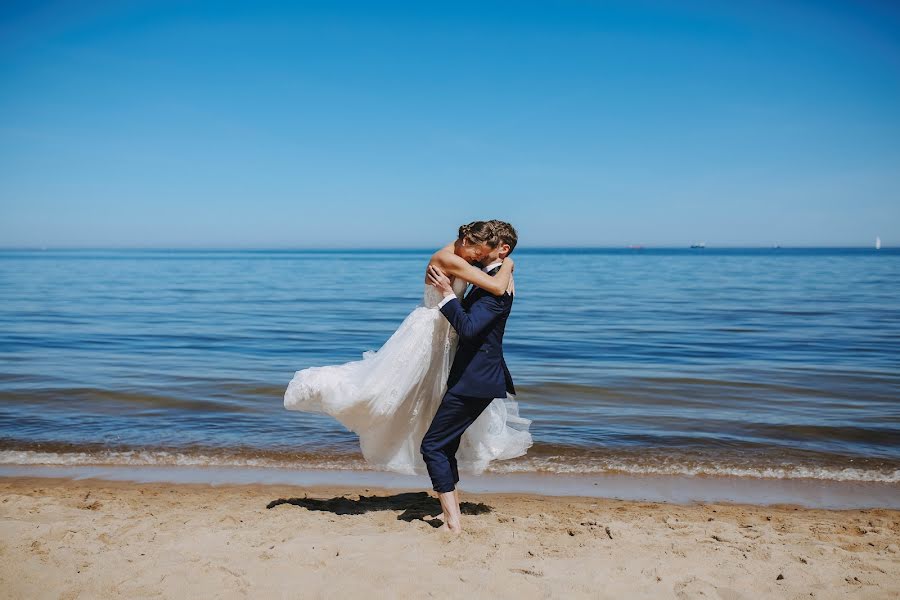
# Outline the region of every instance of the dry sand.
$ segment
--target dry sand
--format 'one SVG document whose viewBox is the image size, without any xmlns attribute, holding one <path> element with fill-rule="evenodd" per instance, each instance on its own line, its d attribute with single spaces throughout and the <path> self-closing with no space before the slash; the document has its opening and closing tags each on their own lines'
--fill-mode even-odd
<svg viewBox="0 0 900 600">
<path fill-rule="evenodd" d="M 430 492 L 368 489 L 160 484 L 13 477 L 0 479 L 0 595 L 4 598 L 342 598 L 701 598 L 740 599 L 779 598 L 900 598 L 900 510 L 829 510 L 725 504 L 675 504 L 513 494 L 462 494 L 465 532 L 459 537 L 439 531 L 422 517 L 441 510 Z"/>
</svg>

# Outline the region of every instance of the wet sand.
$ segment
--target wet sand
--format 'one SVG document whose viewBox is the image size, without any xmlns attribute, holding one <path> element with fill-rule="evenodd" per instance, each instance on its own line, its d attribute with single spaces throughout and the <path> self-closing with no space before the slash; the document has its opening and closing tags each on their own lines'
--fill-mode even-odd
<svg viewBox="0 0 900 600">
<path fill-rule="evenodd" d="M 0 597 L 7 598 L 338 598 L 404 597 L 515 598 L 893 598 L 900 597 L 900 511 L 891 509 L 826 510 L 787 505 L 760 506 L 724 503 L 683 504 L 513 493 L 462 493 L 465 532 L 458 537 L 436 530 L 439 523 L 424 518 L 441 510 L 433 493 L 413 490 L 326 486 L 170 484 L 16 477 L 0 478 Z"/>
</svg>

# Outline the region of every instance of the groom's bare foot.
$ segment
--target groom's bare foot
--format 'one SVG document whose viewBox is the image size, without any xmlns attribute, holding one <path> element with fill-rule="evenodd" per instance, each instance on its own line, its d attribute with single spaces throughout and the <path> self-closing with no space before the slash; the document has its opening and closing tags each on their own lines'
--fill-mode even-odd
<svg viewBox="0 0 900 600">
<path fill-rule="evenodd" d="M 446 521 L 442 526 L 437 529 L 440 531 L 444 531 L 449 532 L 455 534 L 461 534 L 462 530 L 460 523 L 457 522 L 454 526 L 447 522 Z"/>
<path fill-rule="evenodd" d="M 444 507 L 442 503 L 442 512 L 431 515 L 426 515 L 422 518 L 425 520 L 442 520 L 445 524 L 449 522 L 450 518 L 446 510 L 443 510 Z M 459 506 L 458 495 L 458 489 L 453 489 L 453 497 L 456 502 L 456 505 Z M 440 493 L 439 495 L 438 495 L 440 500 Z"/>
<path fill-rule="evenodd" d="M 455 534 L 461 533 L 461 516 L 459 506 L 456 500 L 456 490 L 439 493 L 439 498 L 445 519 L 444 520 L 444 525 L 438 529 L 448 531 Z"/>
<path fill-rule="evenodd" d="M 440 519 L 446 524 L 449 520 L 448 516 L 446 512 L 441 512 L 443 513 L 432 515 L 427 515 L 423 517 L 426 520 L 435 520 Z M 453 491 L 455 501 L 458 506 L 459 504 L 459 497 L 458 488 Z"/>
</svg>

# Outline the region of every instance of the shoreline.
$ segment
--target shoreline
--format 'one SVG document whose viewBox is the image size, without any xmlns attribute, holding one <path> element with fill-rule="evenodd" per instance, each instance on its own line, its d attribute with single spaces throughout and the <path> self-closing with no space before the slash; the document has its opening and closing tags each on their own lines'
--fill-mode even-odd
<svg viewBox="0 0 900 600">
<path fill-rule="evenodd" d="M 459 486 L 462 492 L 484 494 L 523 494 L 544 497 L 568 497 L 663 503 L 678 505 L 715 502 L 759 506 L 789 505 L 812 509 L 838 510 L 849 509 L 900 509 L 900 484 L 875 482 L 850 482 L 809 479 L 773 479 L 732 477 L 612 474 L 577 475 L 524 473 L 489 474 L 464 476 Z M 0 465 L 0 480 L 27 477 L 78 481 L 92 479 L 114 482 L 176 484 L 287 486 L 356 489 L 362 487 L 386 490 L 410 489 L 431 490 L 429 478 L 380 471 L 334 470 L 302 470 L 256 467 L 123 466 L 89 466 Z"/>
<path fill-rule="evenodd" d="M 890 598 L 900 596 L 900 511 L 883 509 L 826 510 L 795 507 L 708 503 L 682 505 L 596 498 L 509 493 L 462 493 L 464 532 L 459 537 L 441 532 L 425 516 L 441 511 L 435 495 L 426 491 L 364 486 L 306 486 L 245 484 L 153 483 L 36 477 L 0 477 L 0 588 L 8 599 L 157 597 L 278 598 L 371 598 L 377 592 L 388 597 L 667 598 Z"/>
</svg>

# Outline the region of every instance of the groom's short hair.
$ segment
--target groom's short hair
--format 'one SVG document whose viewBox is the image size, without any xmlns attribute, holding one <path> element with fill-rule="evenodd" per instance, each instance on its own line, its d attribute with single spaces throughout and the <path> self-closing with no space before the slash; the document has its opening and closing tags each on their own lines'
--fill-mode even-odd
<svg viewBox="0 0 900 600">
<path fill-rule="evenodd" d="M 491 220 L 490 223 L 494 231 L 495 235 L 499 238 L 501 243 L 509 244 L 510 249 L 507 255 L 512 253 L 516 246 L 518 237 L 515 228 L 508 222 L 497 220 Z"/>
</svg>

